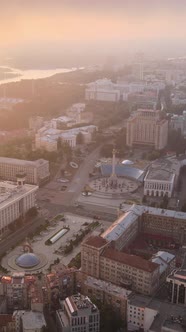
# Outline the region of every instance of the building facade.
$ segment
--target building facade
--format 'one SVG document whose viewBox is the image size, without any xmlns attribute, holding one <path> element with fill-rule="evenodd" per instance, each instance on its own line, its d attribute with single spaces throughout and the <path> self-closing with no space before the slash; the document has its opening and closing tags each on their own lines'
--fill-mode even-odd
<svg viewBox="0 0 186 332">
<path fill-rule="evenodd" d="M 120 317 L 121 317 L 123 321 L 126 321 L 127 313 L 127 300 L 128 298 L 132 292 L 131 291 L 108 282 L 88 276 L 84 281 L 83 284 L 82 293 L 94 298 L 104 304 L 107 304 L 111 306 L 113 311 Z"/>
<path fill-rule="evenodd" d="M 81 133 L 85 144 L 87 144 L 91 142 L 93 133 L 97 131 L 97 127 L 93 125 L 89 125 L 87 126 L 83 126 L 81 127 L 64 130 L 55 129 L 51 127 L 44 127 L 39 130 L 35 136 L 35 148 L 38 149 L 43 149 L 47 151 L 57 151 L 58 147 L 58 139 L 62 140 L 60 141 L 66 143 L 72 148 L 76 147 L 76 139 L 78 134 Z"/>
<path fill-rule="evenodd" d="M 20 181 L 16 184 L 11 182 L 0 182 L 0 222 L 1 220 L 0 227 L 0 234 L 3 235 L 8 230 L 8 225 L 20 217 L 24 217 L 28 210 L 35 206 L 36 202 L 36 191 L 38 190 L 38 186 L 26 184 Z"/>
<path fill-rule="evenodd" d="M 21 160 L 12 158 L 0 157 L 0 179 L 12 181 L 16 181 L 18 172 L 19 173 L 25 173 L 26 175 L 25 179 L 26 183 L 35 184 L 41 184 L 48 180 L 50 176 L 49 167 L 49 162 L 48 160 L 40 159 L 33 161 Z"/>
<path fill-rule="evenodd" d="M 167 170 L 163 169 L 150 169 L 147 173 L 144 179 L 144 195 L 151 196 L 163 197 L 166 196 L 170 198 L 172 195 L 174 187 L 175 179 L 175 174 Z"/>
<path fill-rule="evenodd" d="M 88 238 L 82 245 L 81 256 L 81 271 L 87 275 L 103 280 L 107 282 L 111 282 L 116 285 L 120 286 L 137 291 L 144 294 L 153 294 L 157 288 L 159 284 L 159 265 L 146 260 L 138 256 L 132 255 L 127 254 L 116 250 L 112 247 L 112 241 L 111 243 L 111 247 L 109 247 L 109 243 L 105 239 L 96 236 Z"/>
<path fill-rule="evenodd" d="M 167 145 L 168 133 L 168 121 L 162 118 L 161 120 L 160 111 L 148 110 L 143 109 L 139 109 L 132 115 L 131 115 L 127 122 L 127 133 L 126 142 L 129 147 L 140 146 L 147 146 L 152 147 L 157 150 L 163 149 Z"/>
<path fill-rule="evenodd" d="M 169 296 L 169 300 L 173 303 L 186 305 L 186 269 L 183 268 L 172 271 L 172 273 L 167 277 L 166 281 L 167 281 Z"/>
<path fill-rule="evenodd" d="M 62 309 L 56 311 L 56 315 L 57 331 L 60 332 L 100 332 L 100 316 L 98 308 L 94 305 L 88 297 L 78 294 L 66 298 L 62 303 Z"/>
</svg>

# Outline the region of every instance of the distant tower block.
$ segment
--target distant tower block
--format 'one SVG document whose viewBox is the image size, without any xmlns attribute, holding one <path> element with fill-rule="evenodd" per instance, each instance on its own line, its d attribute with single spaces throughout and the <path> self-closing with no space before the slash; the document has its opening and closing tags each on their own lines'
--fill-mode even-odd
<svg viewBox="0 0 186 332">
<path fill-rule="evenodd" d="M 113 155 L 112 160 L 112 173 L 110 177 L 109 181 L 111 185 L 115 185 L 117 182 L 117 176 L 115 171 L 116 161 L 116 149 L 113 149 L 112 154 Z"/>
</svg>

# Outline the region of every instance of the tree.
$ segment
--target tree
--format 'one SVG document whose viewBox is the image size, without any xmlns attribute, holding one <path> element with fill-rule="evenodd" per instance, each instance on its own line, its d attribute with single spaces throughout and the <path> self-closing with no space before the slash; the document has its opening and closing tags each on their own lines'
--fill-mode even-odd
<svg viewBox="0 0 186 332">
<path fill-rule="evenodd" d="M 84 137 L 82 133 L 80 131 L 77 135 L 76 139 L 76 143 L 79 144 L 84 144 Z"/>
<path fill-rule="evenodd" d="M 35 207 L 33 207 L 29 209 L 26 213 L 26 217 L 31 218 L 32 217 L 36 217 L 38 213 L 37 208 Z"/>
<path fill-rule="evenodd" d="M 101 151 L 101 155 L 104 157 L 108 158 L 112 157 L 112 152 L 114 147 L 113 144 L 106 144 L 102 147 Z"/>
<path fill-rule="evenodd" d="M 186 200 L 182 206 L 181 210 L 182 212 L 186 212 Z"/>
</svg>

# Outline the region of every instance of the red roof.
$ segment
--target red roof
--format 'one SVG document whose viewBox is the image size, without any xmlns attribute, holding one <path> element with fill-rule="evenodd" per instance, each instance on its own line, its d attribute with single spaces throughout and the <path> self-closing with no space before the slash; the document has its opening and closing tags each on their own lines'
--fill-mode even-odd
<svg viewBox="0 0 186 332">
<path fill-rule="evenodd" d="M 159 265 L 150 261 L 144 259 L 139 256 L 127 254 L 116 250 L 111 248 L 106 248 L 103 253 L 102 256 L 105 258 L 109 259 L 125 264 L 141 270 L 143 270 L 147 272 L 152 272 L 157 269 Z"/>
<path fill-rule="evenodd" d="M 86 239 L 84 243 L 88 245 L 96 248 L 100 248 L 107 244 L 108 242 L 103 238 L 99 236 L 93 236 L 89 237 L 87 240 Z"/>
<path fill-rule="evenodd" d="M 13 322 L 14 320 L 13 316 L 10 314 L 0 314 L 0 327 L 7 326 L 7 325 L 9 322 Z"/>
</svg>

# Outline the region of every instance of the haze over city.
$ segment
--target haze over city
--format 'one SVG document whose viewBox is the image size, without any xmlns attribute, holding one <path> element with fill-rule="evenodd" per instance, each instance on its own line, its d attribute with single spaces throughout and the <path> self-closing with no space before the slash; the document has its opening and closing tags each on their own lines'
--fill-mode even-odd
<svg viewBox="0 0 186 332">
<path fill-rule="evenodd" d="M 39 58 L 44 55 L 48 60 L 49 66 L 53 59 L 58 59 L 63 56 L 64 64 L 68 58 L 76 64 L 81 58 L 81 63 L 94 61 L 96 56 L 107 56 L 114 55 L 121 56 L 125 59 L 133 52 L 140 51 L 144 52 L 148 55 L 157 57 L 166 56 L 185 56 L 186 47 L 184 42 L 186 34 L 186 2 L 183 0 L 166 0 L 162 1 L 144 0 L 110 0 L 94 1 L 77 0 L 59 1 L 61 0 L 31 1 L 15 0 L 5 2 L 1 1 L 1 10 L 0 14 L 1 24 L 0 37 L 1 57 L 12 57 L 16 56 L 20 57 L 24 60 L 29 59 L 31 64 L 31 56 Z M 38 59 L 38 65 L 41 63 Z"/>
<path fill-rule="evenodd" d="M 0 332 L 36 332 L 186 332 L 186 0 L 0 0 L 0 262 Z"/>
</svg>

